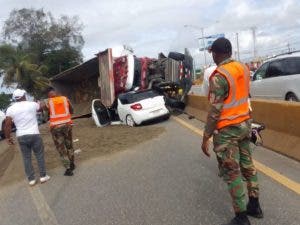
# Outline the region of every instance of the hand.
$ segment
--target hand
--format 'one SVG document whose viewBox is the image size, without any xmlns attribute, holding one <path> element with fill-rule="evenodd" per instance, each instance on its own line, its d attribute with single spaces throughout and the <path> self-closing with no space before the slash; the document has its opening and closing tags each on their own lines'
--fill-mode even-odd
<svg viewBox="0 0 300 225">
<path fill-rule="evenodd" d="M 8 138 L 6 139 L 8 144 L 9 145 L 14 145 L 14 141 L 13 138 Z"/>
<path fill-rule="evenodd" d="M 204 137 L 203 139 L 201 148 L 204 154 L 208 157 L 210 157 L 209 148 L 209 139 Z"/>
</svg>

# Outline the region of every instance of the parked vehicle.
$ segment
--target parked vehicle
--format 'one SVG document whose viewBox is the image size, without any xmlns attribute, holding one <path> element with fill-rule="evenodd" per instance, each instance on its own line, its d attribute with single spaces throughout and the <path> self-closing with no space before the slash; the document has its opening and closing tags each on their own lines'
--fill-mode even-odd
<svg viewBox="0 0 300 225">
<path fill-rule="evenodd" d="M 0 136 L 1 138 L 5 138 L 4 129 L 5 124 L 5 120 L 6 116 L 5 113 L 8 107 L 12 105 L 14 103 L 11 103 L 4 111 L 4 112 L 0 110 Z M 39 125 L 47 122 L 48 120 L 48 114 L 44 111 L 39 111 L 41 112 L 37 112 L 37 120 Z M 15 132 L 16 130 L 16 128 L 14 123 L 12 123 L 12 130 L 10 131 Z"/>
<path fill-rule="evenodd" d="M 263 64 L 261 66 L 255 73 L 252 80 L 250 92 L 252 97 L 261 98 L 275 99 L 291 101 L 299 101 L 300 97 L 300 52 L 294 52 L 288 54 L 280 55 L 271 59 Z"/>
<path fill-rule="evenodd" d="M 139 125 L 145 122 L 153 120 L 160 118 L 169 118 L 169 112 L 165 105 L 164 96 L 159 94 L 152 90 L 143 90 L 141 91 L 134 91 L 120 94 L 111 107 L 107 108 L 102 103 L 100 99 L 93 100 L 92 107 L 92 116 L 97 126 L 102 127 L 111 124 L 111 122 L 120 121 L 124 124 L 131 126 Z"/>
<path fill-rule="evenodd" d="M 5 113 L 0 110 L 0 137 L 3 138 L 5 137 L 4 131 L 5 119 Z"/>
<path fill-rule="evenodd" d="M 0 138 L 4 139 L 5 137 L 4 129 L 5 123 L 5 119 L 6 117 L 5 112 L 4 112 L 0 110 Z M 16 128 L 14 123 L 12 123 L 12 130 L 10 131 L 15 132 L 16 130 Z"/>
<path fill-rule="evenodd" d="M 46 123 L 49 119 L 49 117 L 48 112 L 47 112 L 43 110 L 42 111 L 38 111 L 37 114 L 37 120 L 39 125 Z"/>
</svg>

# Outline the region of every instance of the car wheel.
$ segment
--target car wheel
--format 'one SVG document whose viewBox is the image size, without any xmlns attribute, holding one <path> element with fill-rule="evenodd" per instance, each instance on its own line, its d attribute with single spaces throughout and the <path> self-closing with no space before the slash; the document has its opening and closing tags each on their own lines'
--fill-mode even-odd
<svg viewBox="0 0 300 225">
<path fill-rule="evenodd" d="M 129 126 L 134 127 L 136 125 L 132 116 L 131 115 L 127 115 L 126 118 L 126 124 Z"/>
<path fill-rule="evenodd" d="M 294 93 L 290 93 L 288 94 L 287 95 L 286 100 L 289 101 L 297 101 L 295 102 L 299 101 L 295 94 Z"/>
</svg>

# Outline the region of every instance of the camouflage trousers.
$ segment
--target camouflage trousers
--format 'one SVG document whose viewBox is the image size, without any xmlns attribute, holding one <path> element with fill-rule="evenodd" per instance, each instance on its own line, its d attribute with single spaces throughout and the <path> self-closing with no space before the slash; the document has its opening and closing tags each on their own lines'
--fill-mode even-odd
<svg viewBox="0 0 300 225">
<path fill-rule="evenodd" d="M 232 199 L 234 211 L 236 212 L 242 212 L 246 210 L 246 201 L 245 190 L 244 186 L 243 179 L 247 182 L 248 196 L 251 197 L 258 197 L 259 193 L 259 187 L 258 183 L 257 172 L 254 166 L 252 158 L 252 151 L 250 148 L 250 126 L 251 126 L 249 121 L 245 121 L 240 124 L 223 128 L 216 132 L 213 137 L 214 149 L 217 158 L 220 174 L 220 175 L 228 185 L 228 189 Z"/>
<path fill-rule="evenodd" d="M 74 160 L 74 152 L 73 145 L 72 130 L 72 126 L 70 124 L 66 124 L 57 126 L 51 128 L 51 132 L 54 143 L 59 154 L 62 162 L 66 169 L 70 168 L 70 163 L 75 161 Z"/>
</svg>

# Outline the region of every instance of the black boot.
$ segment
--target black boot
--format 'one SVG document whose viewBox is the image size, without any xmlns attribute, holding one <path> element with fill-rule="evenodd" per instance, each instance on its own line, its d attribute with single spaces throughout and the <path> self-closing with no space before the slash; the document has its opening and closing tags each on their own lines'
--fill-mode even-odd
<svg viewBox="0 0 300 225">
<path fill-rule="evenodd" d="M 72 170 L 73 171 L 76 167 L 73 161 L 72 163 L 71 161 L 70 166 L 70 170 Z"/>
<path fill-rule="evenodd" d="M 66 176 L 73 176 L 73 173 L 71 169 L 69 168 L 68 170 L 67 168 L 64 174 Z"/>
<path fill-rule="evenodd" d="M 262 210 L 260 206 L 259 200 L 258 198 L 250 197 L 249 196 L 249 201 L 247 205 L 247 215 L 257 218 L 263 218 L 263 214 Z"/>
<path fill-rule="evenodd" d="M 236 216 L 228 223 L 224 225 L 251 225 L 246 212 L 242 212 L 240 213 L 236 213 Z"/>
</svg>

